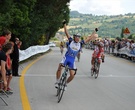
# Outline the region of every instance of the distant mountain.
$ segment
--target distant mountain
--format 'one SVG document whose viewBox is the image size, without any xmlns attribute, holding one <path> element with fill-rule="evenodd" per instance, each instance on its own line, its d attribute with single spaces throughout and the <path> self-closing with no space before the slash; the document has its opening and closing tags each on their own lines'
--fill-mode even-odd
<svg viewBox="0 0 135 110">
<path fill-rule="evenodd" d="M 127 28 L 129 29 L 130 33 L 131 34 L 135 34 L 135 14 L 130 13 L 123 15 L 116 15 L 112 16 L 102 15 L 99 16 L 90 14 L 84 14 L 80 13 L 77 11 L 71 11 L 70 14 L 70 20 L 68 24 L 69 28 L 69 30 L 68 28 L 70 34 L 72 35 L 76 33 L 81 33 L 83 37 L 84 36 L 85 36 L 89 35 L 97 26 L 99 29 L 98 34 L 100 35 L 98 36 L 105 37 L 111 37 L 113 38 L 120 37 L 122 32 L 122 29 Z M 126 37 L 130 35 L 124 35 Z"/>
<path fill-rule="evenodd" d="M 77 11 L 70 11 L 70 16 L 73 17 L 79 17 L 80 15 L 84 15 L 82 14 Z"/>
</svg>

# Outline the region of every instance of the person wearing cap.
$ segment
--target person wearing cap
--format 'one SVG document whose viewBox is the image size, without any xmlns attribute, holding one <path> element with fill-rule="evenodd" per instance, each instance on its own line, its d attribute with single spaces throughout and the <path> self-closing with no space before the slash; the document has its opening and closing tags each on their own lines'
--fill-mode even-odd
<svg viewBox="0 0 135 110">
<path fill-rule="evenodd" d="M 59 64 L 56 74 L 56 79 L 55 88 L 58 88 L 58 85 L 61 74 L 62 68 L 63 67 L 67 65 L 69 65 L 67 66 L 71 69 L 69 69 L 70 75 L 67 79 L 67 84 L 71 81 L 73 80 L 74 76 L 76 73 L 77 69 L 75 65 L 75 59 L 77 55 L 81 48 L 80 37 L 82 36 L 79 34 L 74 34 L 72 39 L 68 33 L 66 26 L 66 23 L 65 22 L 63 23 L 64 27 L 64 31 L 68 39 L 69 43 L 68 48 L 67 46 L 67 50 L 60 63 Z M 98 34 L 97 36 L 96 31 L 98 31 L 97 27 L 90 36 L 89 35 L 85 41 L 84 39 L 84 43 L 86 43 L 90 41 L 92 39 L 94 39 L 98 37 Z M 66 84 L 65 91 L 67 86 Z"/>
</svg>

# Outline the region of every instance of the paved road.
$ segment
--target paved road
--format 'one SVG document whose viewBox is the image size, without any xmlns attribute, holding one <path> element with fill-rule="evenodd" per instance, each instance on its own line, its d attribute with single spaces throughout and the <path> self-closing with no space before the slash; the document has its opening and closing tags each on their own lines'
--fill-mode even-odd
<svg viewBox="0 0 135 110">
<path fill-rule="evenodd" d="M 52 48 L 51 52 L 46 54 L 36 62 L 33 63 L 32 61 L 27 63 L 21 64 L 20 71 L 24 75 L 20 78 L 13 77 L 12 83 L 11 85 L 15 93 L 7 98 L 3 96 L 9 104 L 8 108 L 0 99 L 0 110 L 133 110 L 135 107 L 135 85 L 134 87 L 135 81 L 135 63 L 129 61 L 121 58 L 115 57 L 111 55 L 106 55 L 105 63 L 101 65 L 99 78 L 95 79 L 90 76 L 90 62 L 92 50 L 83 49 L 83 53 L 81 54 L 81 58 L 80 62 L 76 62 L 76 66 L 78 67 L 78 71 L 76 76 L 74 80 L 69 84 L 67 90 L 64 95 L 60 103 L 57 103 L 56 90 L 54 87 L 55 79 L 55 73 L 57 69 L 58 64 L 61 60 L 62 57 L 60 53 L 59 48 Z"/>
</svg>

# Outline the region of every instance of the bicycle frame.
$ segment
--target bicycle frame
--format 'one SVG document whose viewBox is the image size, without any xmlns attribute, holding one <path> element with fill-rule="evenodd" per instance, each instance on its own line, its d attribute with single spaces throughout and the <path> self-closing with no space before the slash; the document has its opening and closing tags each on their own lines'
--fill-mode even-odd
<svg viewBox="0 0 135 110">
<path fill-rule="evenodd" d="M 57 94 L 56 96 L 58 96 L 58 104 L 61 100 L 64 92 L 64 89 L 66 85 L 67 78 L 68 68 L 69 70 L 68 66 L 69 65 L 65 66 L 65 69 L 62 75 L 61 76 L 60 81 L 58 85 Z"/>
</svg>

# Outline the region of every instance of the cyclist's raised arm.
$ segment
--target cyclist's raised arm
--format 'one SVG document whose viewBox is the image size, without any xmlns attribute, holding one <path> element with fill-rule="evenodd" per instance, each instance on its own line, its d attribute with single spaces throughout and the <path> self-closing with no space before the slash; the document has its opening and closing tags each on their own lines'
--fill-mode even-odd
<svg viewBox="0 0 135 110">
<path fill-rule="evenodd" d="M 86 43 L 90 41 L 90 40 L 94 40 L 94 39 L 98 38 L 98 34 L 95 33 L 98 31 L 97 27 L 89 37 L 88 35 L 88 37 L 84 42 Z"/>
<path fill-rule="evenodd" d="M 70 38 L 70 35 L 68 33 L 66 24 L 64 24 L 64 31 L 68 39 Z"/>
</svg>

